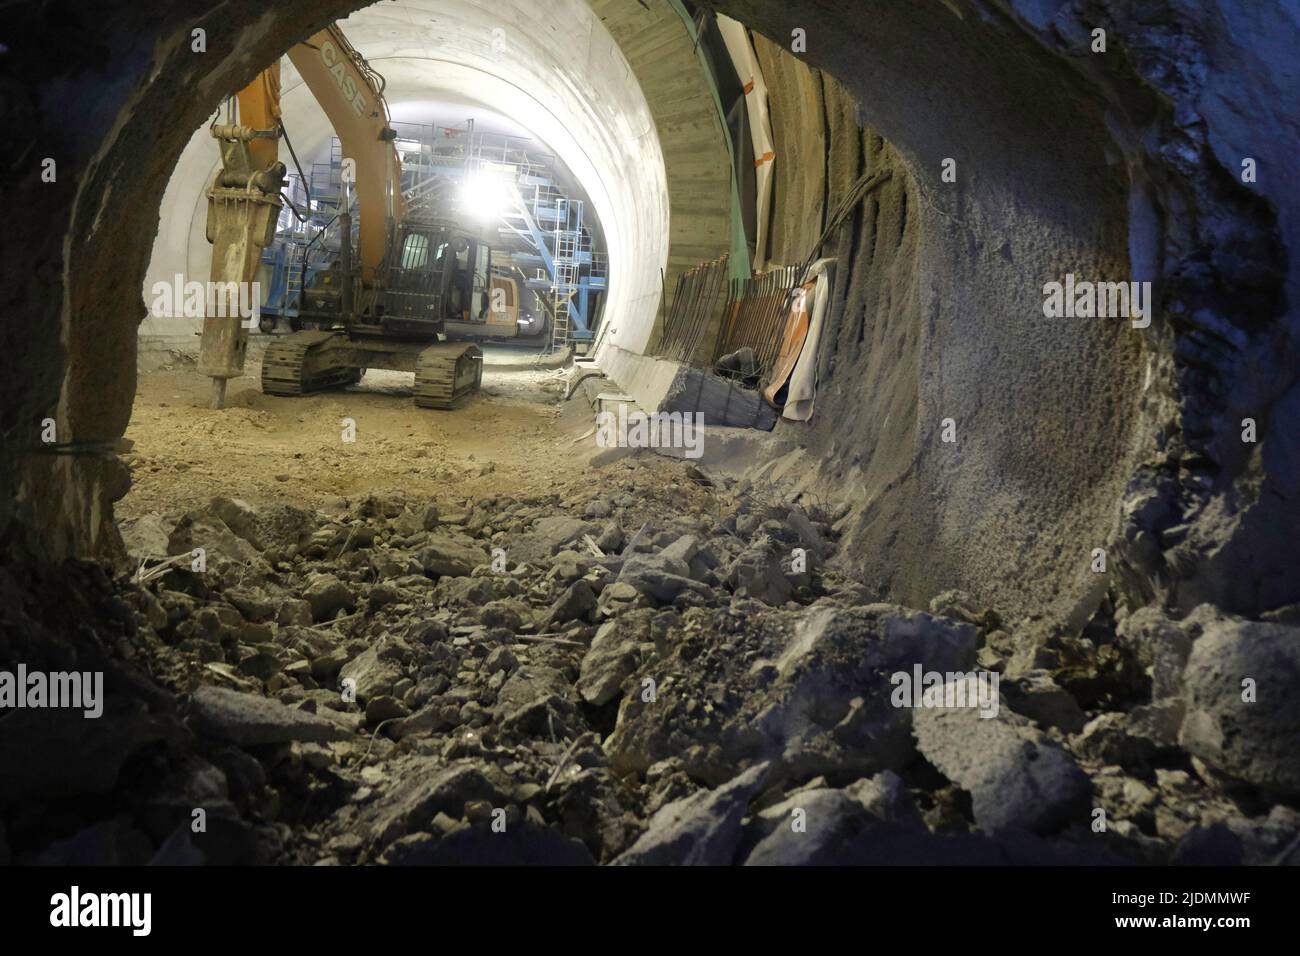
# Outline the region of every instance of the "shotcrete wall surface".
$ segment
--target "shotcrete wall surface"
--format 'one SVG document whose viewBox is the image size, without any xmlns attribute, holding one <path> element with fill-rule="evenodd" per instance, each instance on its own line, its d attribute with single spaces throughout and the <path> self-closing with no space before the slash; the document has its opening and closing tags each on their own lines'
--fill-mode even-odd
<svg viewBox="0 0 1300 956">
<path fill-rule="evenodd" d="M 774 4 L 739 0 L 710 4 L 775 40 L 757 44 L 774 105 L 777 175 L 772 245 L 775 262 L 807 258 L 845 186 L 865 170 L 893 171 L 820 252 L 837 258 L 835 293 L 819 365 L 823 387 L 812 424 L 782 423 L 774 437 L 804 449 L 802 468 L 781 467 L 808 488 L 845 505 L 846 560 L 868 583 L 915 605 L 952 586 L 968 590 L 1006 613 L 1048 615 L 1056 625 L 1081 625 L 1111 583 L 1135 606 L 1155 597 L 1183 611 L 1206 599 L 1255 614 L 1300 599 L 1281 536 L 1296 534 L 1296 441 L 1294 357 L 1296 266 L 1277 240 L 1294 235 L 1296 155 L 1279 153 L 1279 141 L 1296 142 L 1294 124 L 1249 124 L 1296 100 L 1296 78 L 1273 31 L 1295 37 L 1296 10 L 1284 4 L 1161 3 L 1161 15 L 1186 31 L 1177 41 L 1140 23 L 1130 4 L 1106 3 L 1084 18 L 1071 4 L 986 2 Z M 1144 330 L 1123 319 L 1045 318 L 1043 285 L 1072 273 L 1081 280 L 1153 282 L 1154 318 Z M 1268 157 L 1270 185 L 1240 183 L 1243 156 Z M 1239 440 L 1245 415 L 1267 432 L 1256 447 Z M 789 47 L 798 30 L 806 37 L 806 53 L 794 59 L 775 47 Z M 1108 32 L 1107 53 L 1091 51 L 1098 25 Z M 1092 572 L 1095 548 L 1106 551 L 1108 574 Z M 954 427 L 955 442 L 942 441 L 945 420 Z M 956 182 L 942 177 L 950 159 Z"/>
<path fill-rule="evenodd" d="M 1140 334 L 1119 320 L 1049 319 L 1042 314 L 1042 285 L 1058 273 L 1118 280 L 1128 275 L 1125 198 L 1106 166 L 1100 123 L 1077 105 L 1034 100 L 1065 91 L 1024 51 L 1006 57 L 1004 90 L 988 94 L 981 123 L 944 129 L 952 117 L 912 114 L 904 141 L 936 136 L 934 159 L 909 162 L 873 130 L 858 131 L 854 99 L 845 87 L 762 40 L 757 46 L 772 98 L 778 157 L 772 249 L 777 261 L 798 262 L 809 256 L 824 224 L 823 215 L 861 174 L 888 169 L 892 178 L 872 193 L 826 254 L 837 257 L 833 327 L 824 341 L 825 383 L 812 427 L 787 422 L 778 434 L 807 443 L 806 480 L 818 491 L 853 508 L 841 523 L 849 541 L 847 560 L 866 581 L 922 607 L 936 593 L 957 586 L 1006 611 L 1041 610 L 1063 598 L 1058 618 L 1091 594 L 1090 551 L 1105 544 L 1118 524 L 1117 502 L 1135 463 L 1143 357 Z M 950 14 L 940 10 L 933 36 L 968 30 Z M 948 155 L 956 158 L 957 183 L 941 182 L 941 163 Z M 1030 130 L 1021 127 L 1031 108 L 1043 114 Z M 948 69 L 984 69 L 982 63 L 956 61 Z"/>
</svg>

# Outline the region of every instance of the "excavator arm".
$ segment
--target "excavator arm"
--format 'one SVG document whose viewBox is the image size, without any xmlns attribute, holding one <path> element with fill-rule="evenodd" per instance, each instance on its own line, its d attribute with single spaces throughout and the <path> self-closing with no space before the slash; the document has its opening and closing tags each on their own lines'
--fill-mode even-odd
<svg viewBox="0 0 1300 956">
<path fill-rule="evenodd" d="M 251 300 L 246 290 L 256 275 L 262 248 L 274 240 L 276 224 L 282 205 L 279 195 L 284 184 L 285 166 L 278 161 L 279 113 L 279 67 L 278 62 L 237 95 L 240 121 L 213 125 L 212 132 L 221 149 L 222 165 L 208 193 L 207 238 L 213 245 L 209 291 L 200 348 L 199 370 L 212 378 L 212 408 L 223 408 L 227 379 L 242 375 L 248 335 L 239 306 Z"/>
<path fill-rule="evenodd" d="M 401 162 L 394 144 L 396 133 L 389 125 L 389 115 L 380 78 L 371 70 L 335 24 L 330 26 L 289 50 L 289 58 L 324 111 L 340 141 L 344 159 L 355 162 L 355 186 L 360 218 L 360 257 L 362 281 L 374 281 L 395 230 L 406 214 L 401 188 Z"/>
</svg>

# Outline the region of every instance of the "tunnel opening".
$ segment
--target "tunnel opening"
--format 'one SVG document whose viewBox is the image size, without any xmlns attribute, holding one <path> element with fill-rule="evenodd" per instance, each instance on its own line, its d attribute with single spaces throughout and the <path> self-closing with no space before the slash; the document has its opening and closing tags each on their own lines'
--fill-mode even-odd
<svg viewBox="0 0 1300 956">
<path fill-rule="evenodd" d="M 668 205 L 657 136 L 627 133 L 650 122 L 637 84 L 609 91 L 607 73 L 629 69 L 607 35 L 584 38 L 591 48 L 609 54 L 609 65 L 572 67 L 568 85 L 528 93 L 526 82 L 581 57 L 543 33 L 509 37 L 482 3 L 363 7 L 337 25 L 347 33 L 314 35 L 278 60 L 277 105 L 286 181 L 272 241 L 261 248 L 253 285 L 262 310 L 249 319 L 248 372 L 231 380 L 225 414 L 205 415 L 198 339 L 204 323 L 183 291 L 208 274 L 214 259 L 209 194 L 222 167 L 213 132 L 223 116 L 243 119 L 229 98 L 199 126 L 183 149 L 163 194 L 160 225 L 142 288 L 151 311 L 140 328 L 135 408 L 122 458 L 134 475 L 131 491 L 114 507 L 128 555 L 138 574 L 167 573 L 198 509 L 245 507 L 248 500 L 338 511 L 404 508 L 403 501 L 461 492 L 451 510 L 473 511 L 478 498 L 503 488 L 523 495 L 581 475 L 590 451 L 556 456 L 581 431 L 571 410 L 557 409 L 556 361 L 591 349 L 600 336 L 605 308 L 620 315 L 625 336 L 654 320 L 648 304 L 636 297 L 638 281 L 662 271 L 663 224 L 655 218 Z M 341 327 L 312 307 L 313 293 L 340 271 L 340 211 L 351 209 L 353 250 L 361 228 L 377 229 L 343 183 L 350 153 L 319 89 L 306 83 L 293 51 L 323 53 L 322 40 L 355 49 L 395 144 L 407 222 L 473 221 L 491 234 L 492 282 L 519 316 L 515 329 L 492 328 L 495 306 L 485 309 L 488 328 L 449 320 L 437 338 L 478 342 L 483 351 L 483 397 L 447 416 L 419 416 L 408 404 L 420 394 L 418 373 L 361 368 L 339 387 L 286 403 L 268 397 L 267 351 L 284 333 Z M 404 271 L 454 254 L 437 235 L 412 232 L 393 239 Z M 590 25 L 592 11 L 580 3 L 550 12 L 550 23 Z M 638 165 L 635 181 L 618 164 Z M 600 216 L 617 213 L 608 230 Z M 347 534 L 334 553 L 347 552 Z"/>
<path fill-rule="evenodd" d="M 1256 862 L 1285 851 L 1299 784 L 1285 747 L 1293 709 L 1234 710 L 1218 660 L 1243 673 L 1291 647 L 1300 602 L 1286 547 L 1295 529 L 1294 206 L 1270 184 L 1246 178 L 1242 100 L 1186 78 L 1186 50 L 1112 10 L 1109 57 L 1084 14 L 956 0 L 852 18 L 824 4 L 562 2 L 532 32 L 503 28 L 499 2 L 403 0 L 392 4 L 324 3 L 312 14 L 228 2 L 216 30 L 213 10 L 127 14 L 107 59 L 122 77 L 64 157 L 76 175 L 28 202 L 59 227 L 32 248 L 15 300 L 49 320 L 10 354 L 16 412 L 5 442 L 25 452 L 5 469 L 6 589 L 18 595 L 5 649 L 48 670 L 80 664 L 107 673 L 112 714 L 76 773 L 35 762 L 0 794 L 14 814 L 0 847 L 23 861 L 60 858 L 66 838 L 107 826 L 77 794 L 117 793 L 124 814 L 107 841 L 134 863 L 163 852 L 206 783 L 214 829 L 183 836 L 208 862 L 470 862 L 486 855 L 499 810 L 518 862 L 670 860 L 659 810 L 739 799 L 732 853 L 691 862 L 872 860 L 866 843 L 782 842 L 762 812 L 809 791 L 848 819 L 899 828 L 922 860 L 953 861 L 956 832 L 974 859 L 1027 862 L 1178 861 L 1208 804 L 1232 823 L 1238 861 Z M 203 411 L 185 347 L 161 359 L 139 291 L 207 243 L 192 214 L 168 245 L 169 204 L 195 212 L 214 167 L 186 164 L 188 131 L 205 136 L 204 114 L 285 50 L 340 20 L 396 92 L 393 124 L 437 125 L 433 97 L 515 122 L 546 144 L 594 212 L 609 271 L 584 357 L 565 380 L 550 369 L 498 367 L 469 411 L 414 418 L 403 382 L 368 372 L 361 385 L 291 401 L 236 388 L 224 413 Z M 706 418 L 700 458 L 601 445 L 592 415 L 635 411 Z M 954 741 L 981 728 L 1061 773 L 1028 804 Z M 1286 81 L 1266 55 L 1200 47 L 1214 77 L 1250 69 L 1281 102 Z M 762 400 L 796 326 L 798 300 L 806 313 L 781 404 Z M 983 706 L 938 706 L 923 692 L 892 694 L 914 672 Z M 1102 847 L 1085 837 L 1096 804 L 1126 825 Z M 73 725 L 6 740 L 15 762 Z M 329 152 L 327 129 L 292 134 L 308 162 Z M 30 422 L 52 423 L 55 447 L 31 454 Z M 1181 12 L 1167 26 L 1183 43 L 1199 43 L 1197 25 Z M 1006 825 L 1034 833 L 1032 850 L 998 841 Z M 57 790 L 67 802 L 43 817 L 28 801 Z M 438 252 L 431 241 L 400 246 L 407 265 Z M 1071 313 L 1050 313 L 1051 286 L 1070 289 Z M 756 387 L 743 381 L 746 349 L 764 365 Z M 105 70 L 76 67 L 72 87 Z M 1134 807 L 1132 780 L 1155 795 Z"/>
<path fill-rule="evenodd" d="M 275 116 L 285 176 L 271 238 L 258 248 L 256 269 L 248 273 L 258 314 L 241 307 L 240 321 L 249 328 L 244 374 L 229 379 L 226 415 L 204 415 L 206 376 L 198 345 L 212 307 L 196 291 L 214 270 L 214 211 L 208 199 L 222 166 L 217 123 L 244 120 L 245 101 L 225 103 L 192 134 L 167 184 L 143 291 L 150 310 L 139 330 L 139 382 L 125 460 L 135 475 L 131 492 L 114 508 L 131 554 L 167 555 L 166 535 L 183 513 L 218 497 L 336 506 L 366 492 L 439 493 L 471 477 L 501 476 L 527 461 L 535 469 L 541 442 L 515 443 L 551 427 L 557 345 L 586 352 L 599 334 L 610 272 L 608 244 L 592 193 L 559 153 L 525 124 L 547 127 L 571 155 L 574 139 L 541 96 L 509 98 L 486 89 L 486 75 L 469 56 L 449 61 L 435 36 L 441 23 L 430 18 L 426 31 L 392 31 L 392 13 L 369 7 L 292 49 L 276 66 Z M 455 303 L 436 338 L 476 343 L 484 355 L 484 395 L 506 400 L 508 411 L 474 402 L 454 416 L 419 416 L 420 374 L 371 350 L 376 367 L 358 367 L 331 387 L 284 404 L 267 372 L 296 333 L 345 328 L 337 307 L 344 244 L 342 213 L 351 214 L 349 272 L 361 277 L 365 238 L 392 229 L 388 247 L 401 277 L 389 283 L 401 293 L 384 299 L 375 311 L 382 323 L 385 308 L 398 324 L 377 340 L 395 346 L 412 337 L 401 318 L 436 306 L 427 296 L 407 306 L 451 262 L 458 273 L 445 292 Z M 380 114 L 396 158 L 393 186 L 402 192 L 400 224 L 358 201 L 361 183 L 375 168 L 357 168 L 358 135 L 330 114 L 333 76 L 308 83 L 298 65 L 346 44 L 362 69 L 350 83 L 373 77 L 370 110 Z M 495 32 L 487 33 L 491 55 L 524 57 Z M 606 206 L 606 189 L 586 160 L 583 173 Z M 517 109 L 508 117 L 482 102 L 484 97 Z M 519 83 L 487 76 L 512 93 Z M 352 395 L 386 396 L 377 402 Z"/>
</svg>

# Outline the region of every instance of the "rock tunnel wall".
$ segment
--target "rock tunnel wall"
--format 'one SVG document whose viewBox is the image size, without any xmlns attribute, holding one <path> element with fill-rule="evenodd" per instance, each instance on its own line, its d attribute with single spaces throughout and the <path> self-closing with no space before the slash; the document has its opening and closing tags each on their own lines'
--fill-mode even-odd
<svg viewBox="0 0 1300 956">
<path fill-rule="evenodd" d="M 940 161 L 911 164 L 873 128 L 858 129 L 858 104 L 848 88 L 764 39 L 756 45 L 773 100 L 777 160 L 772 248 L 778 262 L 799 262 L 810 256 L 830 214 L 858 177 L 884 171 L 891 176 L 866 199 L 820 253 L 837 259 L 831 322 L 822 352 L 825 385 L 812 426 L 784 422 L 778 434 L 808 448 L 796 473 L 814 492 L 850 510 L 840 523 L 848 541 L 844 560 L 866 583 L 917 607 L 950 587 L 964 589 L 1005 612 L 1051 609 L 1054 618 L 1082 613 L 1074 605 L 1096 603 L 1096 579 L 1089 569 L 1091 548 L 1107 544 L 1117 522 L 1116 502 L 1133 467 L 1141 395 L 1142 343 L 1127 323 L 1044 319 L 1041 289 L 1056 256 L 1060 271 L 1116 279 L 1127 275 L 1124 195 L 1106 173 L 1098 127 L 1089 123 L 1070 140 L 1050 127 L 1043 135 L 1075 155 L 1076 202 L 1058 187 L 1019 191 L 1014 184 L 1029 181 L 1024 167 L 1061 155 L 1039 143 L 997 156 L 995 135 L 970 147 L 947 144 L 958 160 L 957 184 L 939 182 Z M 985 163 L 1018 167 L 986 178 Z M 942 442 L 943 420 L 951 419 L 956 441 Z"/>
<path fill-rule="evenodd" d="M 1294 356 L 1296 268 L 1283 246 L 1294 244 L 1296 209 L 1284 186 L 1296 170 L 1277 144 L 1295 133 L 1286 123 L 1248 131 L 1243 116 L 1267 114 L 1297 97 L 1275 30 L 1295 36 L 1296 12 L 1210 3 L 835 3 L 804 6 L 739 1 L 710 4 L 773 39 L 755 42 L 774 104 L 777 168 L 772 242 L 775 261 L 797 262 L 811 254 L 829 211 L 862 172 L 893 171 L 820 250 L 838 262 L 819 362 L 822 387 L 812 425 L 782 422 L 776 435 L 799 449 L 771 471 L 842 506 L 845 560 L 869 586 L 915 606 L 955 586 L 1014 616 L 1042 615 L 1047 626 L 1081 626 L 1112 585 L 1131 607 L 1156 599 L 1182 613 L 1206 600 L 1249 615 L 1272 611 L 1300 600 L 1283 540 L 1298 531 Z M 1096 281 L 1152 281 L 1156 306 L 1149 329 L 1116 319 L 1045 319 L 1043 285 L 1069 274 Z M 1267 183 L 1242 184 L 1240 160 L 1248 155 L 1271 166 Z M 1108 30 L 1108 53 L 1090 51 L 1095 26 Z M 1259 442 L 1242 443 L 1242 419 L 1258 422 Z M 1093 548 L 1107 552 L 1107 574 L 1092 573 Z M 788 53 L 796 29 L 806 31 L 806 54 Z M 956 442 L 941 441 L 944 419 L 954 423 Z M 941 177 L 948 158 L 956 161 L 956 183 Z"/>
<path fill-rule="evenodd" d="M 8 214 L 26 225 L 23 246 L 7 250 L 2 268 L 5 346 L 2 357 L 4 466 L 0 473 L 0 522 L 9 551 L 55 557 L 109 550 L 116 542 L 110 503 L 126 491 L 128 475 L 112 452 L 129 419 L 135 387 L 136 329 L 145 311 L 140 292 L 162 195 L 181 147 L 227 90 L 240 88 L 281 51 L 360 4 L 343 2 L 315 4 L 295 18 L 253 2 L 215 4 L 197 2 L 105 4 L 95 8 L 71 4 L 8 8 L 6 35 L 25 37 L 4 56 L 1 101 L 16 156 Z M 59 441 L 52 447 L 39 438 L 45 417 L 55 419 Z M 191 51 L 191 30 L 206 30 L 206 53 Z M 42 156 L 56 159 L 54 182 L 42 182 Z"/>
</svg>

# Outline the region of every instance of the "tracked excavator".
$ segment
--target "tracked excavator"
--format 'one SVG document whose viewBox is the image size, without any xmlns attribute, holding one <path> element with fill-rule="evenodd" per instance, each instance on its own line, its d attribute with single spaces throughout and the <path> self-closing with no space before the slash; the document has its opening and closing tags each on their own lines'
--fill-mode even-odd
<svg viewBox="0 0 1300 956">
<path fill-rule="evenodd" d="M 415 403 L 420 407 L 451 409 L 480 387 L 482 372 L 482 351 L 472 343 L 443 341 L 448 323 L 505 332 L 516 323 L 522 286 L 505 268 L 494 268 L 486 223 L 477 232 L 472 220 L 408 212 L 401 190 L 401 164 L 383 95 L 383 83 L 334 24 L 289 50 L 290 59 L 332 123 L 343 151 L 343 193 L 338 220 L 340 251 L 335 267 L 319 272 L 303 296 L 304 313 L 316 327 L 275 336 L 263 357 L 261 383 L 265 394 L 292 396 L 354 384 L 369 367 L 415 372 Z M 278 141 L 282 133 L 278 62 L 236 95 L 240 117 L 211 127 L 222 151 L 222 165 L 209 192 L 207 237 L 213 244 L 212 281 L 223 284 L 250 282 L 257 271 L 260 249 L 274 240 L 287 168 L 278 159 Z M 227 379 L 242 375 L 248 332 L 235 309 L 205 317 L 198 369 L 213 379 L 212 408 L 223 407 Z M 353 263 L 351 209 L 353 189 L 359 216 L 357 265 Z"/>
</svg>

